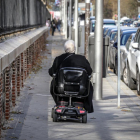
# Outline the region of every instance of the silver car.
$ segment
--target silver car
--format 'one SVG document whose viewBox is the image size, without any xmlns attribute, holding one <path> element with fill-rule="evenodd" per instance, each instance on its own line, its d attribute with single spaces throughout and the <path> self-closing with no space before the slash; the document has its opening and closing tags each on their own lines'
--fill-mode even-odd
<svg viewBox="0 0 140 140">
<path fill-rule="evenodd" d="M 140 29 L 138 29 L 136 35 L 135 34 L 134 40 L 131 45 L 131 47 L 129 47 L 129 54 L 127 58 L 129 58 L 126 60 L 128 60 L 126 64 L 127 78 L 128 82 L 128 86 L 132 89 L 137 89 L 137 92 L 139 96 L 140 94 Z"/>
<path fill-rule="evenodd" d="M 120 58 L 121 62 L 120 60 L 121 71 L 121 75 L 122 79 L 126 85 L 128 85 L 131 89 L 135 89 L 136 87 L 135 83 L 134 82 L 130 77 L 130 73 L 129 75 L 130 71 L 129 72 L 130 68 L 130 65 L 131 67 L 130 62 L 130 50 L 132 49 L 132 45 L 134 41 L 135 33 L 133 33 L 129 38 L 125 46 L 120 46 L 120 52 L 121 50 Z"/>
</svg>

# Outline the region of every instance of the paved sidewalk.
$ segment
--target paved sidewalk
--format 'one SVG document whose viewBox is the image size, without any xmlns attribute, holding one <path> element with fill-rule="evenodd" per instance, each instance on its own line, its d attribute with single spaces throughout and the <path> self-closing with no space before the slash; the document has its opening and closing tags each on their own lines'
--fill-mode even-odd
<svg viewBox="0 0 140 140">
<path fill-rule="evenodd" d="M 117 78 L 110 70 L 107 78 L 103 80 L 103 100 L 97 101 L 93 101 L 94 105 L 95 112 L 88 115 L 88 120 L 87 124 L 83 124 L 79 122 L 73 121 L 52 122 L 51 115 L 51 109 L 54 105 L 54 101 L 50 95 L 49 88 L 51 79 L 48 73 L 48 69 L 50 68 L 54 58 L 64 52 L 63 47 L 64 43 L 63 36 L 57 35 L 53 37 L 50 36 L 47 40 L 48 40 L 47 47 L 47 51 L 42 53 L 43 61 L 42 59 L 41 69 L 35 74 L 31 72 L 30 77 L 26 81 L 25 86 L 22 90 L 22 93 L 17 102 L 17 106 L 14 110 L 19 112 L 19 114 L 12 114 L 10 120 L 6 126 L 10 126 L 11 129 L 7 130 L 3 130 L 3 136 L 2 140 L 11 140 L 15 139 L 22 140 L 135 140 L 140 140 L 140 100 L 138 96 L 132 91 L 123 83 L 121 83 L 122 92 L 121 99 L 121 108 L 117 109 Z"/>
</svg>

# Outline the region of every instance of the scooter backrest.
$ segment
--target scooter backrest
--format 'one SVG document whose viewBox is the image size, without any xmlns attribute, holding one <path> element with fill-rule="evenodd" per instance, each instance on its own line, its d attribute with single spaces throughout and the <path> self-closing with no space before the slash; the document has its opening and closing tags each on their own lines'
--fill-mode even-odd
<svg viewBox="0 0 140 140">
<path fill-rule="evenodd" d="M 85 92 L 87 88 L 88 81 L 88 77 L 87 73 L 85 69 L 81 68 L 65 67 L 67 68 L 61 68 L 58 73 L 57 80 L 57 89 L 60 94 L 65 94 L 66 92 L 68 93 L 72 92 L 74 93 L 78 93 L 78 95 L 83 95 Z"/>
</svg>

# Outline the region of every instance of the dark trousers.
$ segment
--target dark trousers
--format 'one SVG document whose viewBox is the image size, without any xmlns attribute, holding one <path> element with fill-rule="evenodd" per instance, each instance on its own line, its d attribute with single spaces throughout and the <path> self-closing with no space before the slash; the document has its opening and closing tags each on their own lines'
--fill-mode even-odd
<svg viewBox="0 0 140 140">
<path fill-rule="evenodd" d="M 89 112 L 87 113 L 91 113 L 94 112 L 93 103 L 92 101 L 93 97 L 93 90 L 94 92 L 92 84 L 90 82 L 90 91 L 88 96 L 83 99 L 76 98 L 72 98 L 72 101 L 81 102 L 83 102 L 84 106 L 84 108 Z M 53 85 L 54 87 L 53 82 L 53 81 L 52 79 L 50 90 L 50 92 L 56 104 L 59 102 L 57 101 L 63 101 L 61 100 L 65 101 L 69 101 L 69 98 L 67 97 L 59 97 L 55 95 L 53 91 Z"/>
<path fill-rule="evenodd" d="M 55 28 L 54 26 L 52 29 L 52 36 L 54 36 Z"/>
</svg>

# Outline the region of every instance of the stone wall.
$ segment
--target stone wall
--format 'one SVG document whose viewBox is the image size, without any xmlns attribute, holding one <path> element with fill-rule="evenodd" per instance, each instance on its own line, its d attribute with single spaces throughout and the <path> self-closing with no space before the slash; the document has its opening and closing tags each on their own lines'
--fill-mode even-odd
<svg viewBox="0 0 140 140">
<path fill-rule="evenodd" d="M 42 27 L 31 32 L 8 40 L 6 42 L 0 43 L 0 132 L 1 134 L 1 130 L 3 123 L 4 125 L 5 120 L 8 120 L 10 116 L 10 111 L 16 104 L 16 100 L 19 95 L 20 97 L 20 90 L 24 87 L 24 83 L 29 74 L 32 70 L 32 69 L 35 64 L 36 60 L 40 54 L 40 53 L 44 48 L 48 34 L 49 29 L 45 27 Z"/>
</svg>

